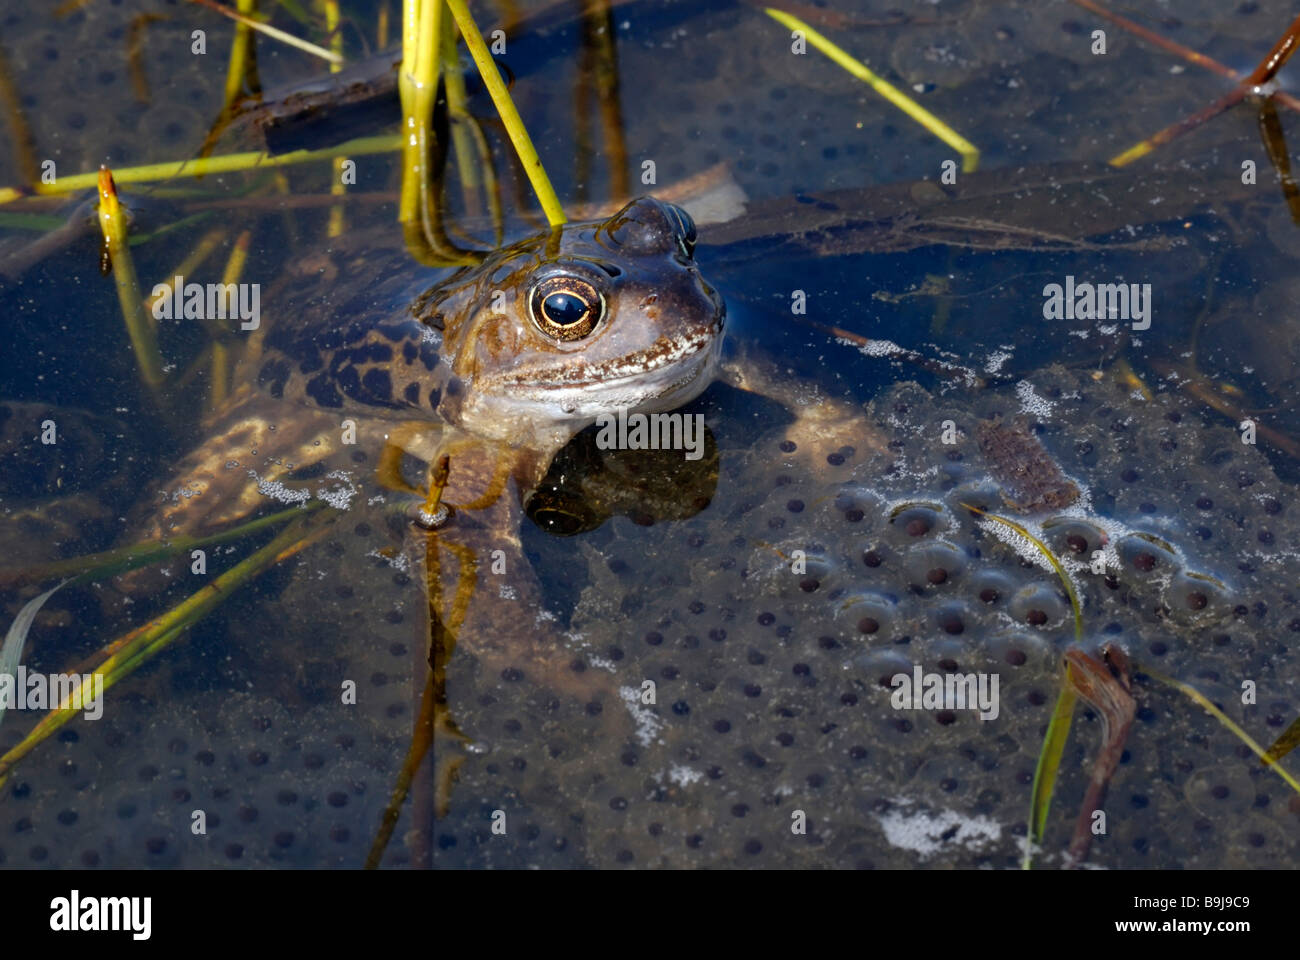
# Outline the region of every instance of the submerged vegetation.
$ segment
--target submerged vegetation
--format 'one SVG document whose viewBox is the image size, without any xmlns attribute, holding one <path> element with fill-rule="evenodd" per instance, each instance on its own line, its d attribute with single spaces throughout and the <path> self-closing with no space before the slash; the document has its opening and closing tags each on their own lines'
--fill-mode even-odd
<svg viewBox="0 0 1300 960">
<path fill-rule="evenodd" d="M 0 59 L 0 85 L 20 181 L 0 188 L 0 226 L 42 235 L 53 252 L 85 235 L 86 205 L 70 210 L 60 200 L 92 189 L 101 245 L 100 270 L 113 278 L 126 337 L 149 413 L 170 439 L 188 437 L 201 419 L 190 399 L 201 382 L 210 418 L 246 386 L 239 373 L 252 370 L 264 346 L 265 330 L 237 342 L 220 325 L 205 324 L 203 341 L 174 349 L 154 307 L 226 249 L 219 275 L 223 288 L 244 283 L 255 237 L 224 214 L 242 209 L 278 216 L 295 209 L 328 211 L 323 238 L 345 242 L 364 204 L 392 205 L 410 261 L 429 268 L 456 268 L 480 263 L 507 235 L 511 220 L 529 219 L 554 231 L 569 221 L 499 63 L 464 0 L 405 0 L 401 8 L 401 52 L 352 62 L 345 38 L 358 32 L 382 51 L 389 31 L 390 4 L 380 3 L 377 22 L 361 24 L 335 0 L 260 10 L 256 1 L 197 0 L 193 14 L 235 20 L 222 107 L 196 156 L 46 177 L 4 59 Z M 1109 641 L 1097 644 L 1101 613 L 1087 617 L 1075 581 L 1056 551 L 1028 525 L 973 502 L 960 504 L 972 515 L 1024 538 L 1055 573 L 1068 602 L 1074 642 L 1057 658 L 1059 684 L 1033 771 L 1022 863 L 1027 869 L 1048 844 L 1051 802 L 1070 743 L 1072 718 L 1081 699 L 1098 713 L 1104 730 L 1065 862 L 1074 866 L 1088 856 L 1091 820 L 1120 764 L 1148 676 L 1207 711 L 1296 792 L 1300 786 L 1280 762 L 1298 741 L 1295 722 L 1267 749 L 1193 684 L 1163 673 Z M 240 544 L 247 554 L 175 605 L 101 646 L 69 671 L 103 673 L 105 689 L 117 686 L 278 565 L 332 536 L 340 512 L 310 494 L 295 506 L 236 524 L 213 534 L 180 536 L 0 571 L 0 588 L 41 594 L 23 603 L 0 654 L 0 673 L 18 661 L 38 614 L 62 584 L 101 581 L 222 544 Z M 420 505 L 383 504 L 405 545 L 382 555 L 423 559 L 414 576 L 422 593 L 422 674 L 415 679 L 412 727 L 365 865 L 378 867 L 425 770 L 442 754 L 432 787 L 414 805 L 443 817 L 475 731 L 458 723 L 448 695 L 447 668 L 472 605 L 480 557 L 439 535 L 451 515 L 472 505 L 443 502 L 455 455 L 423 463 L 421 484 L 391 461 L 381 465 Z M 1163 129 L 1109 159 L 1113 168 L 1129 167 L 1247 100 L 1257 107 L 1264 144 L 1296 223 L 1300 206 L 1275 105 L 1295 111 L 1300 103 L 1273 83 L 1300 38 L 1300 18 L 1287 28 L 1258 67 L 1244 75 L 1088 0 L 1076 0 L 1078 7 L 1179 58 L 1213 71 L 1235 85 L 1206 108 Z M 1092 238 L 1110 231 L 1058 222 L 1050 213 L 1028 228 L 996 218 L 1007 191 L 996 186 L 973 198 L 984 212 L 928 214 L 945 197 L 928 169 L 909 190 L 904 211 L 880 215 L 890 236 L 921 230 L 919 245 L 948 242 L 947 230 L 961 234 L 951 248 L 1092 252 Z M 801 242 L 827 257 L 871 248 L 881 235 L 840 203 L 861 195 L 800 196 L 757 204 L 729 242 L 744 256 L 746 244 Z M 962 134 L 835 39 L 835 18 L 813 25 L 803 5 L 774 3 L 763 12 L 787 31 L 794 55 L 802 42 L 863 83 L 961 159 L 962 189 L 987 156 Z M 589 40 L 583 98 L 598 97 L 605 146 L 581 145 L 582 170 L 599 154 L 609 158 L 616 195 L 626 192 L 628 161 L 612 53 L 615 3 L 586 3 L 580 24 Z M 817 352 L 833 338 L 973 393 L 1002 383 L 995 367 L 968 366 L 954 354 L 905 347 L 792 311 L 793 324 L 817 333 Z M 396 130 L 281 151 L 268 132 L 292 131 L 317 114 L 336 117 L 354 99 L 375 111 L 395 89 L 400 110 Z M 262 93 L 257 55 L 268 44 L 283 44 L 326 65 L 324 87 L 273 100 Z M 0 784 L 77 714 L 71 699 L 54 708 L 0 758 Z M 1196 349 L 1175 382 L 1185 392 L 1236 421 L 1252 420 L 1247 401 L 1196 373 Z M 355 190 L 357 160 L 390 156 L 398 170 L 396 192 Z M 1123 343 L 1098 361 L 1132 393 L 1150 400 L 1153 393 L 1128 364 Z M 138 256 L 164 245 L 178 263 L 156 288 L 140 283 Z M 461 55 L 463 48 L 493 108 L 491 117 L 473 114 Z M 1262 421 L 1259 434 L 1284 456 L 1295 457 L 1295 440 Z M 942 334 L 953 294 L 938 282 L 931 332 Z M 153 19 L 134 23 L 129 45 L 145 52 L 157 35 Z M 300 192 L 287 173 L 305 165 L 315 192 Z M 256 150 L 239 148 L 251 128 L 268 141 Z M 18 275 L 36 264 L 14 258 L 0 268 Z M 520 210 L 507 216 L 506 189 L 514 186 Z M 427 827 L 417 824 L 414 845 L 432 846 Z M 123 186 L 142 186 L 138 214 Z M 672 193 L 652 179 L 643 181 L 645 192 Z M 305 228 L 286 216 L 287 236 Z M 768 544 L 783 566 L 791 554 Z M 955 272 L 953 253 L 937 273 Z M 449 170 L 454 170 L 460 191 L 448 188 Z M 542 215 L 522 193 L 525 183 Z"/>
</svg>

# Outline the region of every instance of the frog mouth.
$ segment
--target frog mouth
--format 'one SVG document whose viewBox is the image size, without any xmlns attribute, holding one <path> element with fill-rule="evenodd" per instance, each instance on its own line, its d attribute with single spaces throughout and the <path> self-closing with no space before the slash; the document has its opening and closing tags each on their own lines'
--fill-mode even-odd
<svg viewBox="0 0 1300 960">
<path fill-rule="evenodd" d="M 580 391 L 602 392 L 624 390 L 634 385 L 650 385 L 680 368 L 689 367 L 678 379 L 685 383 L 699 376 L 705 365 L 700 362 L 707 359 L 720 339 L 716 331 L 708 330 L 675 340 L 662 339 L 648 348 L 593 365 L 583 363 L 566 366 L 553 366 L 538 370 L 512 371 L 508 385 L 537 397 Z"/>
<path fill-rule="evenodd" d="M 703 371 L 697 356 L 706 352 L 717 343 L 717 337 L 711 332 L 673 343 L 666 348 L 657 346 L 600 365 L 582 380 L 563 384 L 564 387 L 594 388 L 605 387 L 617 388 L 622 385 L 656 379 L 653 375 L 686 365 L 691 368 L 682 379 L 683 383 L 693 380 Z"/>
<path fill-rule="evenodd" d="M 528 384 L 518 384 L 514 393 L 515 402 L 533 406 L 538 421 L 581 423 L 618 410 L 654 412 L 672 409 L 692 400 L 709 384 L 721 338 L 711 333 L 702 333 L 684 340 L 675 340 L 665 349 L 658 344 L 638 353 L 626 355 L 600 365 L 578 369 L 561 368 L 553 378 L 528 379 Z"/>
</svg>

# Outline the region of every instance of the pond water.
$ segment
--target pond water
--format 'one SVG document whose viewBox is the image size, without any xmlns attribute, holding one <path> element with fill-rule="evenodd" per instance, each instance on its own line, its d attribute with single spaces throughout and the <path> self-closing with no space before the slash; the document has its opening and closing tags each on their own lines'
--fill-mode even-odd
<svg viewBox="0 0 1300 960">
<path fill-rule="evenodd" d="M 796 12 L 980 148 L 978 169 L 814 48 L 794 53 L 790 29 L 746 3 L 615 3 L 605 17 L 584 22 L 575 4 L 520 4 L 502 55 L 514 98 L 566 210 L 650 192 L 678 199 L 699 221 L 698 269 L 727 302 L 725 361 L 768 371 L 757 393 L 718 381 L 683 408 L 708 428 L 703 459 L 598 450 L 593 427 L 563 450 L 513 531 L 457 515 L 481 571 L 471 607 L 530 597 L 532 622 L 488 614 L 432 630 L 439 720 L 379 860 L 385 867 L 1019 867 L 1036 765 L 1070 648 L 1126 654 L 1134 721 L 1117 753 L 1087 861 L 1105 868 L 1278 867 L 1295 862 L 1297 794 L 1170 679 L 1192 686 L 1267 748 L 1300 712 L 1297 470 L 1297 227 L 1261 136 L 1261 103 L 1249 100 L 1120 170 L 1105 161 L 1229 92 L 1232 84 L 1068 2 L 822 3 Z M 166 380 L 155 395 L 142 383 L 111 276 L 102 276 L 91 191 L 0 206 L 0 297 L 8 337 L 0 378 L 0 592 L 7 622 L 61 574 L 16 582 L 12 572 L 136 542 L 204 502 L 180 494 L 198 457 L 243 498 L 243 520 L 313 497 L 311 542 L 239 589 L 105 693 L 102 719 L 71 721 L 14 766 L 0 791 L 0 864 L 10 867 L 360 867 L 368 857 L 418 731 L 432 645 L 422 537 L 378 476 L 393 411 L 285 485 L 266 482 L 323 422 L 320 406 L 254 400 L 263 449 L 236 435 L 213 382 L 253 393 L 249 345 L 394 314 L 453 271 L 414 263 L 395 220 L 402 165 L 393 151 L 354 156 L 341 237 L 330 239 L 331 162 L 119 185 L 134 217 L 133 263 L 147 293 L 209 236 L 214 250 L 186 279 L 216 283 L 239 236 L 249 245 L 241 281 L 259 286 L 262 335 L 182 319 L 157 322 Z M 52 161 L 59 177 L 192 158 L 221 112 L 232 27 L 201 8 L 93 3 L 63 16 L 0 0 L 5 77 L 31 135 L 29 165 Z M 202 576 L 188 553 L 141 571 L 66 585 L 37 614 L 22 661 L 30 672 L 63 673 L 232 568 L 276 536 L 266 529 L 209 547 Z M 1293 19 L 1283 3 L 1208 4 L 1132 3 L 1125 16 L 1247 74 Z M 1104 741 L 1103 709 L 1079 703 L 1036 864 L 1063 866 Z M 501 180 L 507 242 L 544 226 L 466 56 L 468 99 Z M 285 132 L 276 149 L 315 148 L 400 129 L 395 97 Z M 983 707 L 897 704 L 898 675 L 985 680 Z M 256 64 L 267 94 L 326 75 L 320 60 L 262 38 Z M 492 243 L 490 220 L 453 171 L 446 188 L 449 234 L 466 246 Z M 377 3 L 346 4 L 342 48 L 357 63 L 380 46 Z M 1091 317 L 1074 300 L 1085 284 L 1126 285 L 1128 314 Z M 451 598 L 464 557 L 455 524 L 440 535 L 437 595 Z M 0 722 L 0 752 L 17 747 L 40 714 L 11 708 Z M 214 153 L 261 149 L 257 131 L 237 120 Z M 1078 599 L 1082 640 L 1061 578 L 1024 530 L 1059 558 Z M 0 186 L 25 181 L 23 150 L 0 154 Z M 301 25 L 279 11 L 277 25 L 321 41 L 320 22 Z M 234 374 L 212 374 L 214 332 Z M 1275 126 L 1294 139 L 1294 112 L 1278 106 Z M 816 410 L 851 414 L 807 425 Z"/>
</svg>

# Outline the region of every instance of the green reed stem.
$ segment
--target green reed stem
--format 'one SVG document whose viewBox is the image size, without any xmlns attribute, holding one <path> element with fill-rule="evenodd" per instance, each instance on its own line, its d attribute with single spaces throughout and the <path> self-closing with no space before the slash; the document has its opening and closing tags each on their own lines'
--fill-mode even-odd
<svg viewBox="0 0 1300 960">
<path fill-rule="evenodd" d="M 472 17 L 464 0 L 444 0 L 452 13 L 519 158 L 550 225 L 555 228 L 567 222 L 561 205 L 520 116 L 501 78 L 496 65 Z"/>
</svg>

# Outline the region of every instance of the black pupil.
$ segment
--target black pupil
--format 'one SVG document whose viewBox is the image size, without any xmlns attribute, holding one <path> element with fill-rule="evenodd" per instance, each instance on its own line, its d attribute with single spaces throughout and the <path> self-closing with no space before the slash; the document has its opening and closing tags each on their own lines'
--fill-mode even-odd
<svg viewBox="0 0 1300 960">
<path fill-rule="evenodd" d="M 582 320 L 588 310 L 587 304 L 576 295 L 569 293 L 552 293 L 544 299 L 544 307 L 547 317 L 554 323 L 561 326 L 569 326 Z"/>
</svg>

